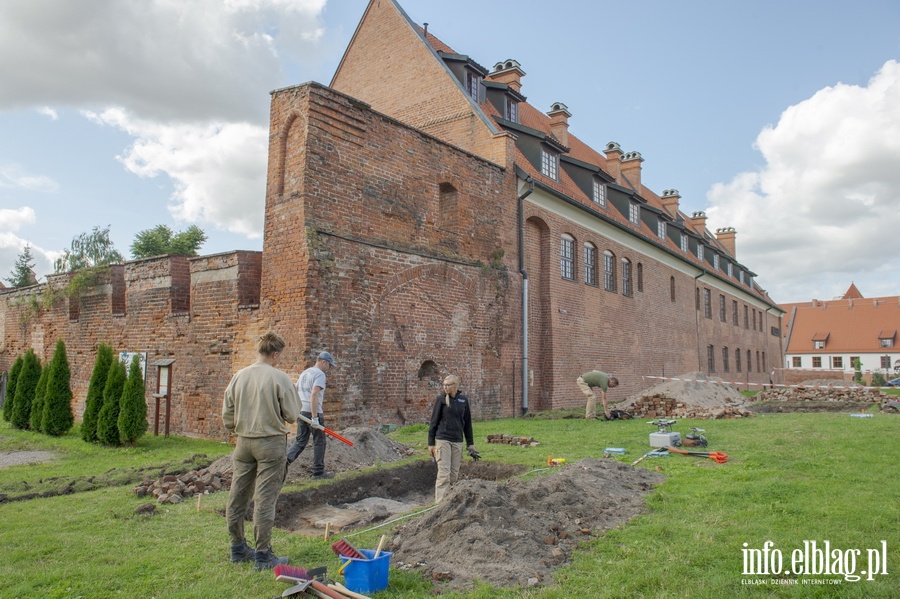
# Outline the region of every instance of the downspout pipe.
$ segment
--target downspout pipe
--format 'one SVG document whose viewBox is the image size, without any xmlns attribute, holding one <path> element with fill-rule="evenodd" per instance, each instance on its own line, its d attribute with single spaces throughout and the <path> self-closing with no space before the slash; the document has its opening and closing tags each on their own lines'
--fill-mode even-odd
<svg viewBox="0 0 900 599">
<path fill-rule="evenodd" d="M 524 181 L 530 186 L 518 198 L 517 206 L 518 232 L 518 260 L 519 272 L 523 279 L 521 312 L 522 344 L 522 416 L 528 412 L 528 400 L 529 380 L 528 355 L 529 351 L 528 342 L 528 276 L 525 268 L 524 247 L 524 201 L 534 190 L 534 180 L 528 176 Z"/>
</svg>

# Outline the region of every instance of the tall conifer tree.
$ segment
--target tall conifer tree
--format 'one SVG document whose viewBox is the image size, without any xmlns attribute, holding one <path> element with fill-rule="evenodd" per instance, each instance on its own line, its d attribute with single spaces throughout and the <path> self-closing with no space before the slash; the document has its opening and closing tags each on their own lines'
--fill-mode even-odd
<svg viewBox="0 0 900 599">
<path fill-rule="evenodd" d="M 15 428 L 26 429 L 30 428 L 30 420 L 32 404 L 40 375 L 40 363 L 33 350 L 29 349 L 25 354 L 22 367 L 17 379 L 11 423 Z"/>
<path fill-rule="evenodd" d="M 70 383 L 70 366 L 68 362 L 65 344 L 61 338 L 57 342 L 55 351 L 51 362 L 43 404 L 42 431 L 51 436 L 62 436 L 70 430 L 74 423 L 74 417 L 71 406 L 72 394 Z"/>
<path fill-rule="evenodd" d="M 118 417 L 118 427 L 120 438 L 124 443 L 134 444 L 136 440 L 146 432 L 148 427 L 147 416 L 147 406 L 145 396 L 145 386 L 139 356 L 135 355 L 132 360 L 120 403 L 120 411 Z"/>
<path fill-rule="evenodd" d="M 125 366 L 121 361 L 115 360 L 110 367 L 103 395 L 103 405 L 99 412 L 97 424 L 97 437 L 100 442 L 109 445 L 121 445 L 118 427 L 118 418 L 120 402 L 126 378 Z"/>
<path fill-rule="evenodd" d="M 85 402 L 85 408 L 80 432 L 83 439 L 87 442 L 98 442 L 97 427 L 99 414 L 103 404 L 103 394 L 110 368 L 114 359 L 112 347 L 101 343 L 98 347 L 97 354 L 88 389 Z"/>
<path fill-rule="evenodd" d="M 3 407 L 2 416 L 5 421 L 11 422 L 12 418 L 12 412 L 14 405 L 14 399 L 16 384 L 24 362 L 24 358 L 20 353 L 17 357 L 10 370 L 7 385 L 6 396 Z"/>
</svg>

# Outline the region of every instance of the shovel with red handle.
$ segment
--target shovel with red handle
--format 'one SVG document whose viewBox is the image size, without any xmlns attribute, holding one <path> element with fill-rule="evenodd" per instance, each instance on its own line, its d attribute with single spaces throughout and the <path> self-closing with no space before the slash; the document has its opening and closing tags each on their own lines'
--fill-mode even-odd
<svg viewBox="0 0 900 599">
<path fill-rule="evenodd" d="M 325 427 L 319 424 L 314 423 L 312 420 L 302 415 L 298 415 L 298 418 L 306 423 L 313 428 L 321 430 L 326 434 L 350 446 L 354 445 L 352 441 Z"/>
<path fill-rule="evenodd" d="M 682 450 L 671 447 L 667 447 L 666 449 L 673 452 L 688 455 L 700 457 L 707 457 L 714 460 L 718 463 L 726 463 L 728 458 L 727 454 L 720 452 L 695 452 Z"/>
</svg>

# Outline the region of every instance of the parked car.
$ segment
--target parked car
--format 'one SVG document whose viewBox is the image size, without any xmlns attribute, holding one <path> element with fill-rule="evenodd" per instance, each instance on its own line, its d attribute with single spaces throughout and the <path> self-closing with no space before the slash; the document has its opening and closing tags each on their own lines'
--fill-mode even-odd
<svg viewBox="0 0 900 599">
<path fill-rule="evenodd" d="M 895 386 L 900 387 L 900 377 L 899 377 L 888 380 L 886 383 L 887 386 Z"/>
</svg>

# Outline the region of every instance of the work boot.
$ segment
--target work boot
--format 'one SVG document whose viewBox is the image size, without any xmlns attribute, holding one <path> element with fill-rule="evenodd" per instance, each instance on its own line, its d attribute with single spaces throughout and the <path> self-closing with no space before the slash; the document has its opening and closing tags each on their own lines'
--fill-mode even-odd
<svg viewBox="0 0 900 599">
<path fill-rule="evenodd" d="M 312 477 L 314 479 L 330 479 L 334 478 L 335 474 L 335 473 L 330 471 L 326 471 L 317 474 L 313 474 Z"/>
<path fill-rule="evenodd" d="M 289 557 L 279 557 L 275 555 L 270 546 L 266 551 L 255 551 L 255 569 L 258 571 L 275 568 L 273 566 L 288 564 L 289 562 Z"/>
<path fill-rule="evenodd" d="M 231 556 L 230 558 L 232 563 L 237 563 L 249 561 L 255 559 L 255 550 L 247 545 L 245 541 L 238 544 L 231 544 Z"/>
</svg>

